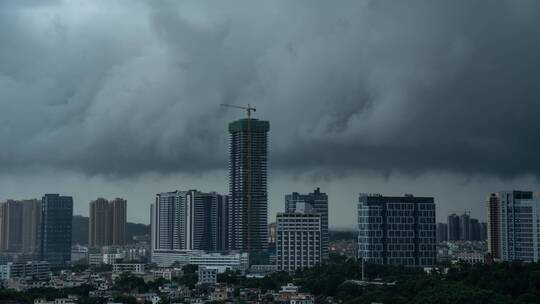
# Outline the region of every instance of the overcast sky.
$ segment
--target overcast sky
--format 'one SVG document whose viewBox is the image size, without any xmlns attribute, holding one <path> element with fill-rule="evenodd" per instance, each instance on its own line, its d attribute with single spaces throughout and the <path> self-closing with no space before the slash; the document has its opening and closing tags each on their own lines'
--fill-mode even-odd
<svg viewBox="0 0 540 304">
<path fill-rule="evenodd" d="M 330 196 L 330 227 L 354 227 L 358 192 L 377 192 L 390 195 L 411 194 L 436 197 L 438 220 L 443 220 L 449 212 L 471 210 L 472 216 L 485 219 L 485 201 L 490 192 L 513 189 L 540 191 L 540 119 L 540 1 L 531 0 L 472 1 L 468 0 L 440 1 L 233 1 L 49 0 L 0 1 L 0 199 L 41 197 L 46 191 L 74 196 L 76 214 L 88 215 L 88 202 L 98 197 L 123 197 L 128 199 L 128 220 L 149 223 L 149 205 L 157 192 L 195 188 L 204 191 L 227 192 L 227 122 L 242 117 L 245 113 L 220 107 L 221 102 L 242 105 L 250 103 L 257 108 L 256 117 L 270 121 L 269 198 L 270 221 L 283 207 L 283 195 L 292 191 L 307 192 L 318 186 Z"/>
</svg>

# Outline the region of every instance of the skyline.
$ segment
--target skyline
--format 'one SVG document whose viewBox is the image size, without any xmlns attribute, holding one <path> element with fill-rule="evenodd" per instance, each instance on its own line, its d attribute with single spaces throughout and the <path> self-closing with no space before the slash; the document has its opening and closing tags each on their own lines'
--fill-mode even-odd
<svg viewBox="0 0 540 304">
<path fill-rule="evenodd" d="M 270 222 L 283 207 L 284 194 L 294 192 L 307 193 L 318 187 L 329 195 L 329 225 L 356 226 L 354 213 L 360 192 L 376 192 L 388 195 L 434 196 L 439 223 L 450 213 L 469 209 L 475 217 L 485 222 L 487 197 L 493 192 L 514 189 L 540 191 L 540 164 L 537 160 L 540 123 L 536 117 L 540 95 L 538 66 L 540 26 L 536 17 L 540 4 L 534 1 L 503 1 L 483 3 L 464 1 L 412 1 L 405 4 L 376 1 L 345 1 L 339 7 L 322 2 L 277 1 L 263 5 L 241 0 L 229 5 L 210 2 L 91 1 L 57 1 L 1 1 L 0 8 L 0 139 L 5 145 L 0 154 L 0 200 L 39 198 L 46 193 L 60 193 L 74 197 L 74 214 L 88 215 L 88 203 L 99 197 L 122 197 L 128 200 L 128 220 L 149 224 L 148 211 L 156 193 L 184 189 L 228 193 L 227 172 L 227 123 L 242 117 L 239 113 L 218 106 L 222 103 L 242 105 L 250 103 L 258 110 L 254 118 L 269 121 L 273 127 L 269 134 L 268 211 Z"/>
</svg>

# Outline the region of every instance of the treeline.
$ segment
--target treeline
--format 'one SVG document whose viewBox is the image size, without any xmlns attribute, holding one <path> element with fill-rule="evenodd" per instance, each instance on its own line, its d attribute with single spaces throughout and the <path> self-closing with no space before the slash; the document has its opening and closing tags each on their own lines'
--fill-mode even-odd
<svg viewBox="0 0 540 304">
<path fill-rule="evenodd" d="M 428 274 L 418 268 L 399 267 L 365 264 L 364 270 L 365 278 L 372 282 L 396 284 L 360 286 L 357 281 L 362 278 L 362 268 L 360 262 L 340 256 L 332 255 L 327 263 L 295 274 L 280 272 L 261 278 L 247 278 L 235 272 L 227 272 L 218 276 L 218 281 L 242 287 L 260 288 L 264 291 L 269 290 L 277 290 L 282 286 L 291 282 L 301 286 L 303 291 L 314 293 L 322 304 L 325 298 L 332 297 L 337 302 L 345 304 L 379 303 L 442 304 L 458 303 L 473 304 L 501 304 L 506 303 L 515 304 L 540 303 L 540 263 L 499 263 L 492 265 L 473 265 L 461 264 L 452 266 L 446 274 L 440 269 Z M 90 286 L 83 286 L 76 289 L 67 289 L 61 290 L 49 288 L 31 289 L 23 293 L 0 289 L 0 299 L 11 299 L 30 304 L 37 297 L 55 298 L 75 294 L 81 296 L 81 304 L 99 304 L 99 300 L 93 299 L 87 297 Z M 130 275 L 124 274 L 115 283 L 114 289 L 123 292 L 135 291 L 140 292 L 155 291 L 164 280 L 146 283 L 140 278 Z M 183 268 L 185 276 L 174 280 L 179 284 L 194 287 L 197 281 L 196 266 L 187 265 Z M 132 303 L 133 297 L 119 301 Z"/>
<path fill-rule="evenodd" d="M 446 275 L 437 270 L 431 274 L 424 273 L 423 269 L 385 266 L 365 264 L 365 276 L 371 280 L 383 282 L 395 282 L 395 285 L 376 285 L 360 286 L 347 280 L 359 280 L 361 276 L 361 266 L 359 262 L 341 257 L 332 256 L 328 263 L 296 275 L 296 280 L 305 290 L 313 293 L 323 298 L 330 296 L 343 303 L 416 303 L 420 304 L 441 303 L 469 303 L 473 304 L 496 303 L 512 303 L 516 304 L 533 303 L 540 303 L 540 263 L 498 263 L 490 266 L 481 264 L 473 265 L 462 264 L 452 266 Z"/>
</svg>

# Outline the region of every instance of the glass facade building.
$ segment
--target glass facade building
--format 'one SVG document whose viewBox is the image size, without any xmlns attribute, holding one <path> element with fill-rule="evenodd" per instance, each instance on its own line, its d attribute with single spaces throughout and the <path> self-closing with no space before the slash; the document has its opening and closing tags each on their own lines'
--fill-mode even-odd
<svg viewBox="0 0 540 304">
<path fill-rule="evenodd" d="M 40 259 L 48 262 L 53 266 L 61 266 L 67 264 L 71 259 L 72 218 L 73 216 L 73 201 L 72 197 L 66 196 L 61 196 L 57 194 L 46 194 L 42 197 L 41 210 L 40 237 Z"/>
<path fill-rule="evenodd" d="M 436 261 L 436 239 L 435 206 L 433 197 L 415 197 L 411 195 L 400 197 L 383 196 L 379 194 L 360 194 L 358 208 L 358 225 L 359 229 L 358 242 L 358 257 L 368 262 L 379 264 L 414 266 L 433 266 Z"/>
</svg>

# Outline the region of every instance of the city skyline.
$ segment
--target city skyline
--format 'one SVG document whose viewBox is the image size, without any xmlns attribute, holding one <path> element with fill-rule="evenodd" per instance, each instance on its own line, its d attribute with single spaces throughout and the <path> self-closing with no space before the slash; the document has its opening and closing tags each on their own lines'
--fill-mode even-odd
<svg viewBox="0 0 540 304">
<path fill-rule="evenodd" d="M 0 281 L 0 304 L 203 303 L 325 304 L 388 303 L 540 303 L 540 118 L 540 0 L 473 1 L 469 0 L 282 0 L 262 1 L 240 0 L 0 0 Z"/>
<path fill-rule="evenodd" d="M 336 5 L 303 2 L 273 1 L 261 9 L 258 4 L 242 1 L 232 4 L 204 2 L 104 1 L 29 1 L 3 1 L 0 5 L 0 39 L 4 48 L 0 58 L 0 120 L 3 126 L 0 139 L 7 144 L 0 154 L 0 200 L 35 198 L 50 192 L 73 195 L 75 214 L 88 215 L 86 203 L 98 197 L 124 197 L 130 202 L 129 221 L 148 223 L 147 208 L 156 192 L 179 188 L 227 193 L 227 123 L 241 118 L 240 113 L 219 106 L 223 103 L 257 107 L 256 118 L 270 122 L 268 194 L 269 217 L 281 210 L 282 196 L 293 191 L 307 192 L 319 186 L 333 199 L 329 227 L 354 227 L 354 210 L 358 192 L 375 192 L 397 195 L 409 193 L 436 198 L 438 221 L 443 222 L 444 214 L 469 209 L 483 221 L 486 195 L 494 191 L 517 189 L 540 189 L 540 168 L 536 160 L 539 123 L 535 116 L 540 95 L 536 65 L 540 51 L 537 11 L 539 4 L 534 1 L 501 1 L 478 4 L 467 1 L 415 1 L 406 4 L 374 1 L 352 1 Z"/>
</svg>

